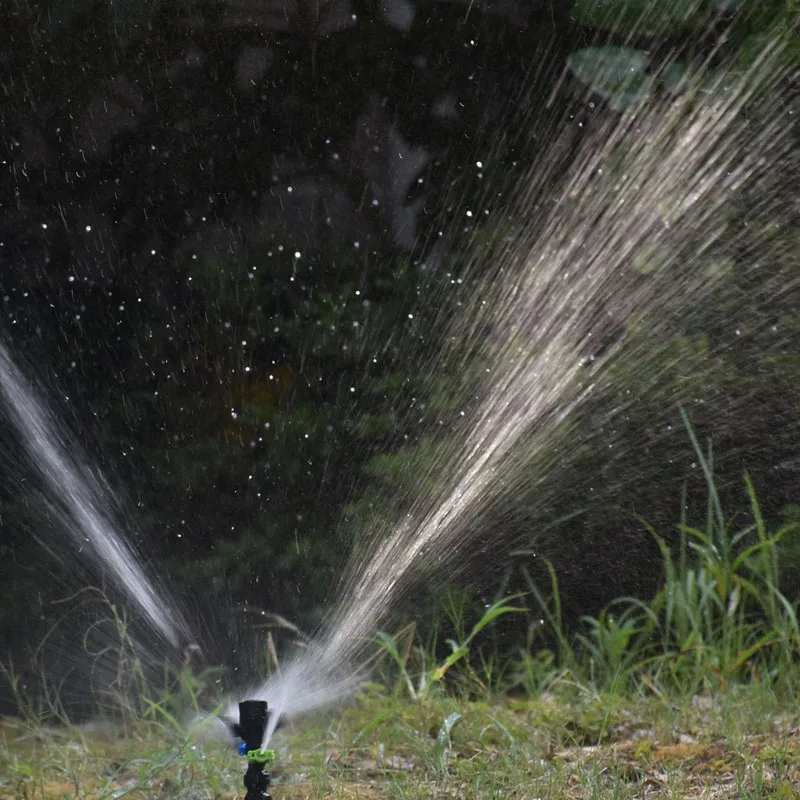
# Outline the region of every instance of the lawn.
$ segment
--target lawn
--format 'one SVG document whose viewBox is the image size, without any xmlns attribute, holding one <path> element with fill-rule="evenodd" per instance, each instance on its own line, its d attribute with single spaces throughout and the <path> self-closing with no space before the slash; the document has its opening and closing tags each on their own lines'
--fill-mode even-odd
<svg viewBox="0 0 800 800">
<path fill-rule="evenodd" d="M 462 702 L 443 695 L 414 700 L 388 694 L 384 688 L 373 684 L 343 708 L 294 723 L 276 735 L 272 793 L 274 798 L 488 798 L 800 798 L 800 714 L 794 704 L 758 683 L 679 698 L 654 694 L 631 697 L 603 695 L 567 681 L 532 699 L 499 696 L 480 702 Z M 99 723 L 82 727 L 52 726 L 32 720 L 4 719 L 0 731 L 0 798 L 233 798 L 245 795 L 241 787 L 244 764 L 232 745 L 211 741 L 201 732 L 190 735 L 152 723 L 116 725 Z"/>
</svg>

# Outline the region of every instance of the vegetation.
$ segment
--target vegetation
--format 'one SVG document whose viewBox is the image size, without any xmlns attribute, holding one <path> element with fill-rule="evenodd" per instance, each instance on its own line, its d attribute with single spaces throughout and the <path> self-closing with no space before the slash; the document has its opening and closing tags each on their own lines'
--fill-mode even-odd
<svg viewBox="0 0 800 800">
<path fill-rule="evenodd" d="M 281 735 L 272 794 L 276 799 L 329 798 L 542 797 L 557 800 L 584 798 L 654 798 L 735 797 L 751 800 L 781 800 L 797 797 L 798 713 L 783 698 L 762 686 L 683 698 L 606 695 L 569 685 L 556 687 L 532 700 L 468 701 L 437 697 L 415 704 L 388 696 L 378 687 L 370 688 L 342 714 L 308 721 Z M 55 730 L 40 724 L 6 723 L 0 733 L 0 798 L 204 798 L 218 800 L 241 797 L 242 764 L 231 747 L 187 740 L 175 730 L 142 725 L 133 738 L 120 737 L 115 730 Z"/>
<path fill-rule="evenodd" d="M 414 624 L 393 635 L 378 633 L 376 679 L 343 708 L 291 723 L 276 734 L 275 798 L 365 797 L 517 797 L 580 798 L 689 797 L 796 798 L 799 713 L 795 710 L 800 632 L 796 621 L 800 601 L 791 601 L 780 591 L 780 547 L 798 531 L 793 524 L 772 531 L 764 524 L 750 478 L 744 476 L 754 523 L 742 526 L 725 516 L 713 478 L 713 458 L 694 440 L 708 492 L 704 524 L 692 526 L 688 512 L 680 524 L 682 547 L 674 555 L 650 527 L 663 555 L 662 588 L 648 601 L 621 597 L 573 630 L 563 620 L 556 573 L 551 570 L 549 587 L 531 583 L 525 596 L 501 599 L 473 617 L 463 597 L 448 599 L 439 626 L 424 640 Z M 117 615 L 119 676 L 115 692 L 104 695 L 105 714 L 88 726 L 71 725 L 53 692 L 37 709 L 19 692 L 20 718 L 4 720 L 0 734 L 0 798 L 169 797 L 232 798 L 239 795 L 242 766 L 229 743 L 215 741 L 212 726 L 186 724 L 208 701 L 199 696 L 215 676 L 187 666 L 167 676 L 159 692 L 143 678 L 124 619 Z M 501 619 L 524 616 L 529 632 L 526 644 L 509 653 L 493 635 Z"/>
</svg>

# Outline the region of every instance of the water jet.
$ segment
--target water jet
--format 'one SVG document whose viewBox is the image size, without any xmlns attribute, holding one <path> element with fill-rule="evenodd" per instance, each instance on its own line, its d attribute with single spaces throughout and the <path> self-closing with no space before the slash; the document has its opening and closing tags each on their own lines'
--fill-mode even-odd
<svg viewBox="0 0 800 800">
<path fill-rule="evenodd" d="M 468 410 L 453 422 L 444 457 L 428 467 L 406 512 L 366 539 L 351 561 L 332 610 L 309 653 L 299 655 L 282 673 L 250 691 L 253 696 L 269 698 L 276 718 L 295 711 L 307 699 L 310 707 L 332 695 L 336 680 L 366 651 L 371 630 L 407 592 L 410 577 L 426 565 L 443 562 L 455 571 L 470 548 L 470 530 L 517 489 L 526 465 L 537 463 L 537 472 L 527 476 L 546 498 L 548 473 L 557 471 L 565 433 L 596 396 L 614 393 L 607 375 L 624 359 L 651 364 L 660 346 L 680 329 L 681 314 L 689 304 L 727 314 L 724 265 L 748 256 L 741 269 L 754 276 L 783 252 L 784 244 L 753 233 L 787 212 L 772 204 L 773 164 L 796 164 L 790 128 L 775 91 L 781 71 L 777 48 L 766 51 L 743 75 L 735 65 L 715 78 L 709 95 L 703 73 L 685 80 L 696 89 L 674 99 L 610 117 L 581 148 L 554 199 L 543 177 L 558 158 L 545 152 L 516 189 L 510 217 L 521 222 L 497 251 L 493 268 L 475 264 L 477 289 L 447 340 L 459 342 L 465 368 L 475 362 L 487 365 Z M 768 198 L 753 209 L 760 224 L 734 225 L 731 199 L 749 193 Z M 633 392 L 607 411 L 607 421 L 626 417 L 638 400 Z M 452 351 L 434 356 L 429 372 L 435 374 L 438 363 L 456 357 Z M 743 112 L 755 105 L 751 123 L 743 123 Z M 796 274 L 783 279 L 796 286 Z M 636 335 L 644 324 L 648 336 Z"/>
<path fill-rule="evenodd" d="M 99 476 L 85 466 L 87 461 L 76 441 L 49 412 L 14 362 L 7 348 L 0 342 L 0 398 L 23 443 L 25 451 L 47 485 L 47 499 L 54 501 L 54 509 L 61 519 L 64 530 L 75 540 L 77 548 L 86 546 L 101 567 L 110 571 L 119 587 L 142 612 L 153 628 L 173 646 L 178 647 L 181 641 L 191 641 L 188 626 L 173 602 L 163 598 L 139 565 L 139 560 L 131 548 L 118 532 L 108 500 L 110 491 Z"/>
</svg>

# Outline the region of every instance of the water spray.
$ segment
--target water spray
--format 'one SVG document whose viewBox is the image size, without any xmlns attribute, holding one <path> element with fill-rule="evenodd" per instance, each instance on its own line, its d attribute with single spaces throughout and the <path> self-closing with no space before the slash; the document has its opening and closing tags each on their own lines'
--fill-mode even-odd
<svg viewBox="0 0 800 800">
<path fill-rule="evenodd" d="M 459 343 L 452 352 L 447 345 L 428 365 L 431 376 L 456 369 L 458 363 L 486 365 L 485 378 L 470 377 L 468 411 L 455 416 L 437 457 L 424 459 L 411 504 L 393 525 L 390 517 L 355 549 L 340 587 L 339 600 L 312 646 L 257 690 L 260 695 L 283 698 L 282 713 L 311 710 L 337 695 L 336 677 L 362 658 L 373 630 L 424 571 L 445 562 L 452 574 L 469 559 L 468 545 L 481 520 L 500 510 L 513 494 L 537 495 L 540 510 L 558 502 L 557 488 L 547 478 L 562 469 L 564 437 L 595 397 L 612 396 L 612 366 L 627 371 L 626 363 L 649 364 L 647 379 L 608 406 L 606 424 L 623 419 L 656 386 L 678 365 L 658 345 L 682 336 L 687 305 L 727 316 L 742 303 L 725 278 L 736 269 L 753 276 L 786 262 L 770 291 L 782 293 L 797 280 L 788 263 L 791 241 L 768 231 L 790 230 L 793 211 L 784 198 L 799 163 L 793 137 L 794 125 L 782 103 L 782 41 L 766 47 L 743 74 L 737 64 L 687 72 L 683 94 L 599 119 L 593 133 L 580 143 L 563 175 L 556 173 L 564 143 L 558 136 L 543 151 L 506 201 L 511 222 L 488 267 L 483 233 L 478 235 L 464 275 L 476 284 L 465 310 L 455 316 L 445 340 Z M 747 199 L 748 220 L 738 222 L 738 197 Z M 679 363 L 692 369 L 702 361 L 682 354 Z M 495 548 L 513 543 L 497 538 Z"/>
<path fill-rule="evenodd" d="M 275 751 L 263 748 L 263 744 L 269 718 L 268 705 L 266 701 L 256 700 L 246 700 L 239 703 L 239 722 L 230 725 L 233 734 L 242 740 L 239 746 L 239 754 L 247 757 L 248 763 L 243 782 L 247 791 L 244 800 L 273 800 L 268 791 L 271 781 L 271 776 L 266 767 L 275 759 Z"/>
<path fill-rule="evenodd" d="M 72 537 L 81 554 L 85 548 L 103 573 L 108 572 L 114 579 L 119 589 L 127 594 L 140 610 L 151 627 L 177 650 L 181 642 L 193 639 L 190 628 L 175 601 L 145 573 L 135 550 L 122 538 L 115 516 L 111 493 L 101 475 L 87 467 L 88 461 L 78 444 L 48 406 L 14 361 L 6 347 L 0 342 L 0 411 L 16 430 L 32 465 L 44 481 L 49 493 L 48 512 L 53 514 L 65 533 Z"/>
</svg>

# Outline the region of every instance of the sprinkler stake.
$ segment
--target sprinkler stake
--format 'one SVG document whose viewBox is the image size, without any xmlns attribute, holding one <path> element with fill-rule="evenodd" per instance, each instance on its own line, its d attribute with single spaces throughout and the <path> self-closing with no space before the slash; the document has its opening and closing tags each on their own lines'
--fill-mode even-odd
<svg viewBox="0 0 800 800">
<path fill-rule="evenodd" d="M 248 700 L 239 703 L 239 723 L 231 726 L 233 733 L 242 739 L 238 752 L 248 758 L 248 764 L 244 779 L 244 785 L 247 791 L 244 800 L 273 800 L 267 790 L 271 782 L 271 776 L 266 766 L 273 761 L 275 756 L 274 751 L 263 749 L 262 745 L 268 722 L 268 706 L 266 701 Z"/>
</svg>

